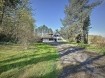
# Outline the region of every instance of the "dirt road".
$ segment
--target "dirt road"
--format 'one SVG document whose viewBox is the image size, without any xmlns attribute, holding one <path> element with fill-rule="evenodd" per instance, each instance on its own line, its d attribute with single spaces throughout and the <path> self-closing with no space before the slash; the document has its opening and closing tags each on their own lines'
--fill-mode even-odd
<svg viewBox="0 0 105 78">
<path fill-rule="evenodd" d="M 85 49 L 77 47 L 72 46 L 68 44 L 59 44 L 61 45 L 56 45 L 57 48 L 59 52 L 60 56 L 60 60 L 62 64 L 63 68 L 63 69 L 60 75 L 59 74 L 59 78 L 105 78 L 105 57 L 104 55 L 100 55 L 95 53 L 90 52 L 86 52 Z"/>
</svg>

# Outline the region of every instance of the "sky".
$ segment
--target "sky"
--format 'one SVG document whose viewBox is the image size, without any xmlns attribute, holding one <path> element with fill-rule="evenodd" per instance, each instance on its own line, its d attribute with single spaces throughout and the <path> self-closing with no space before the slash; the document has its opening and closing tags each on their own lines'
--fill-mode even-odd
<svg viewBox="0 0 105 78">
<path fill-rule="evenodd" d="M 60 29 L 61 26 L 62 28 L 62 24 L 60 20 L 61 18 L 62 20 L 65 16 L 64 11 L 65 5 L 69 4 L 68 3 L 68 0 L 30 0 L 30 1 L 32 8 L 33 17 L 36 21 L 36 23 L 35 23 L 37 27 L 44 25 L 49 26 L 47 27 L 54 29 L 52 30 Z M 105 36 L 105 3 L 102 4 L 94 9 L 91 14 L 90 18 L 91 22 L 91 25 L 89 25 L 93 28 L 91 28 L 89 34 L 94 35 L 100 35 Z"/>
</svg>

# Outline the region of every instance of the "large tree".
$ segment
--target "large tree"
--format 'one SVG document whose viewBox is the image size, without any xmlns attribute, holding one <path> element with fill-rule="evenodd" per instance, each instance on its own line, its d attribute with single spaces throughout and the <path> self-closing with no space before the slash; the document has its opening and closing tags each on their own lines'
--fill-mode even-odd
<svg viewBox="0 0 105 78">
<path fill-rule="evenodd" d="M 96 2 L 89 3 L 89 0 L 70 0 L 69 3 L 65 8 L 65 17 L 62 21 L 64 28 L 68 30 L 68 28 L 72 36 L 73 35 L 77 34 L 77 33 L 82 35 L 82 39 L 84 43 L 87 43 L 88 38 L 87 40 L 86 38 L 87 36 L 85 35 L 88 35 L 88 31 L 90 23 L 89 25 L 90 19 L 91 18 L 89 18 L 92 11 L 95 7 L 102 3 L 102 0 L 94 1 Z M 68 32 L 67 34 L 69 34 Z"/>
<path fill-rule="evenodd" d="M 13 39 L 13 41 L 14 41 L 21 44 L 26 48 L 27 48 L 27 46 L 31 40 L 33 36 L 34 32 L 34 21 L 32 17 L 31 8 L 29 2 L 29 0 L 2 0 L 0 4 L 0 8 L 2 8 L 0 18 L 1 16 L 0 21 L 1 19 L 0 24 L 0 28 L 2 28 L 2 31 L 0 33 L 0 37 L 2 33 L 3 35 L 4 33 L 5 37 L 8 37 L 9 35 L 10 39 L 8 40 Z M 0 38 L 2 38 L 1 36 Z"/>
</svg>

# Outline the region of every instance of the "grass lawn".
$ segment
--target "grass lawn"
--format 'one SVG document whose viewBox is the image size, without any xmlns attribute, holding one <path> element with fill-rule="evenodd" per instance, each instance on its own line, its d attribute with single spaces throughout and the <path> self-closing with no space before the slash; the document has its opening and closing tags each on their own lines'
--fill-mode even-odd
<svg viewBox="0 0 105 78">
<path fill-rule="evenodd" d="M 57 78 L 58 73 L 60 68 L 59 68 L 58 64 L 59 56 L 56 49 L 53 47 L 49 45 L 40 43 L 39 45 L 38 43 L 36 44 L 31 45 L 29 49 L 27 50 L 23 50 L 19 47 L 21 46 L 15 45 L 0 45 L 0 78 Z"/>
</svg>

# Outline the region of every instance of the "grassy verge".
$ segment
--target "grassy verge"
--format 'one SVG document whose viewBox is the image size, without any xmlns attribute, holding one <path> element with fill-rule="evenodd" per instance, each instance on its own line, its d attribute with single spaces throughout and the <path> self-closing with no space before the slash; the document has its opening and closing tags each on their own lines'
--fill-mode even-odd
<svg viewBox="0 0 105 78">
<path fill-rule="evenodd" d="M 72 45 L 78 47 L 84 48 L 88 51 L 91 52 L 95 52 L 101 54 L 105 54 L 105 46 L 93 44 L 88 44 L 78 43 L 80 44 L 74 43 L 69 43 Z"/>
<path fill-rule="evenodd" d="M 97 46 L 93 44 L 89 45 L 86 47 L 86 50 L 99 53 L 100 54 L 105 54 L 105 47 Z"/>
<path fill-rule="evenodd" d="M 92 52 L 98 53 L 101 54 L 105 54 L 105 46 L 94 44 L 78 44 L 78 46 L 86 49 L 87 51 Z"/>
<path fill-rule="evenodd" d="M 16 45 L 0 45 L 0 78 L 57 78 L 57 77 L 59 70 L 57 62 L 59 59 L 58 53 L 57 52 L 55 48 L 49 45 L 43 44 L 33 44 L 33 46 L 32 44 L 28 50 L 24 50 L 20 49 L 20 46 Z"/>
</svg>

